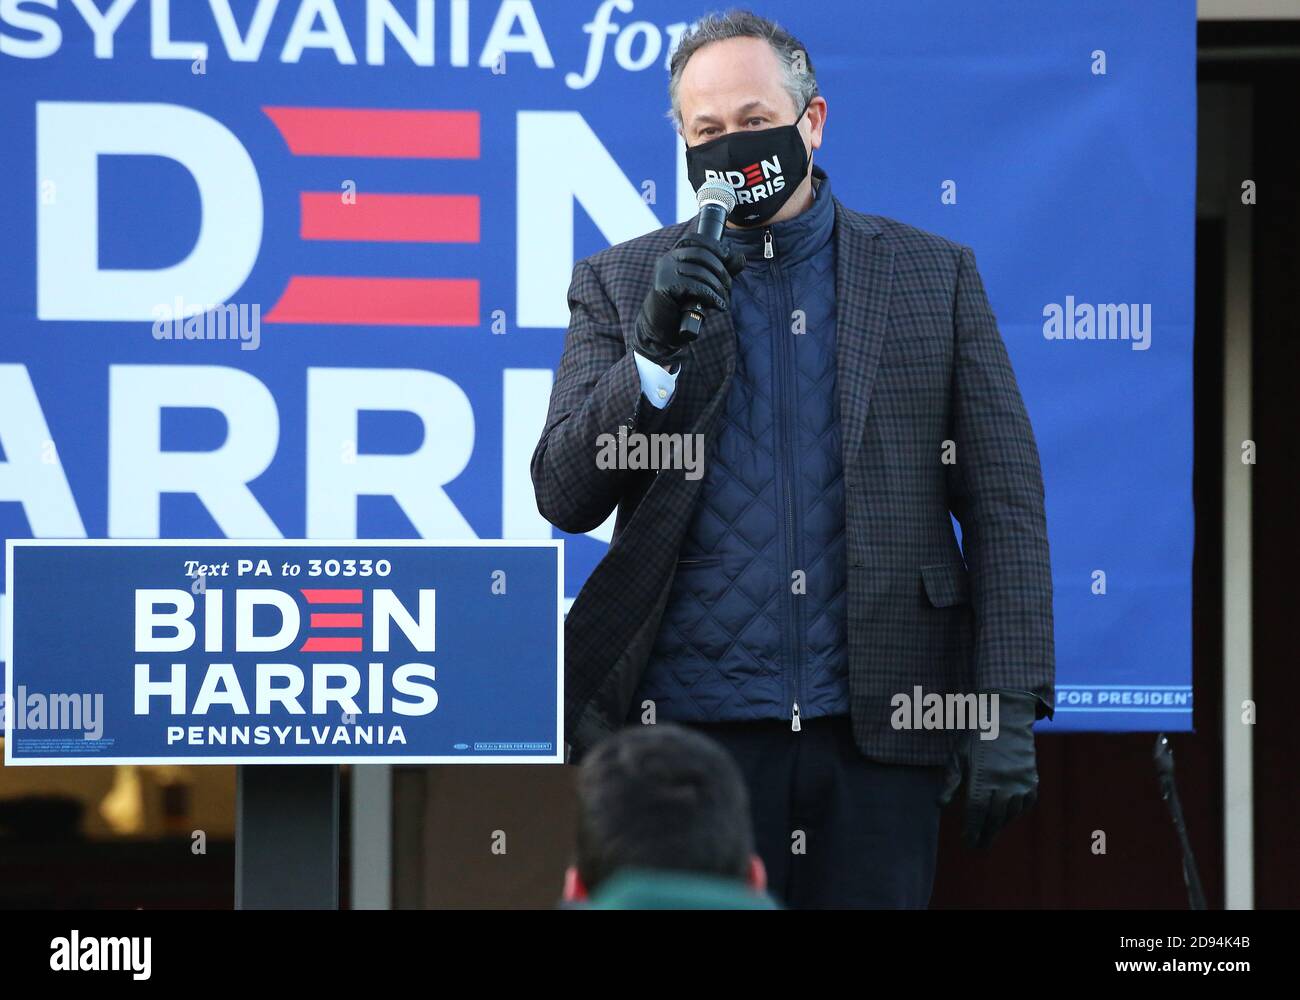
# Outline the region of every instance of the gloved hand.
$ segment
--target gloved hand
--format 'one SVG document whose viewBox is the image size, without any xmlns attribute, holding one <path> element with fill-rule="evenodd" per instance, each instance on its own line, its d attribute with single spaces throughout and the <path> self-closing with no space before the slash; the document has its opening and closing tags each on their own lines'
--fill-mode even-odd
<svg viewBox="0 0 1300 1000">
<path fill-rule="evenodd" d="M 939 800 L 940 806 L 946 806 L 965 781 L 963 837 L 969 847 L 987 848 L 1000 830 L 1022 812 L 1032 807 L 1037 799 L 1038 778 L 1032 726 L 1036 718 L 1038 699 L 1027 691 L 990 690 L 979 693 L 998 696 L 998 735 L 996 739 L 982 740 L 977 729 L 963 732 L 952 754 Z"/>
<path fill-rule="evenodd" d="M 653 285 L 644 302 L 636 323 L 634 350 L 652 361 L 663 366 L 679 359 L 690 340 L 682 338 L 679 330 L 683 311 L 690 304 L 698 302 L 706 307 L 725 311 L 728 307 L 732 277 L 743 269 L 746 260 L 742 251 L 728 243 L 692 233 L 681 238 L 670 251 L 661 257 L 656 266 Z"/>
</svg>

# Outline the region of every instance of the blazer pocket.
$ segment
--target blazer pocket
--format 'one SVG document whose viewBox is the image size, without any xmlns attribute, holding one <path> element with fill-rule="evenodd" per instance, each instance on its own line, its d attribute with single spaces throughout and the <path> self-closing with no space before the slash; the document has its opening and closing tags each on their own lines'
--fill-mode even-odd
<svg viewBox="0 0 1300 1000">
<path fill-rule="evenodd" d="M 926 594 L 931 604 L 938 609 L 970 602 L 970 588 L 968 571 L 962 563 L 953 562 L 921 566 L 921 575 Z"/>
<path fill-rule="evenodd" d="M 945 356 L 951 356 L 953 349 L 952 316 L 921 312 L 895 318 L 888 329 L 881 352 L 880 365 L 887 367 L 896 367 Z"/>
<path fill-rule="evenodd" d="M 893 346 L 893 350 L 887 349 L 881 355 L 880 366 L 887 368 L 897 368 L 932 359 L 936 359 L 952 355 L 952 343 L 936 340 L 925 340 L 911 339 Z"/>
<path fill-rule="evenodd" d="M 715 567 L 721 565 L 722 559 L 722 554 L 714 554 L 697 557 L 678 558 L 677 565 L 678 569 L 686 569 L 710 567 Z"/>
</svg>

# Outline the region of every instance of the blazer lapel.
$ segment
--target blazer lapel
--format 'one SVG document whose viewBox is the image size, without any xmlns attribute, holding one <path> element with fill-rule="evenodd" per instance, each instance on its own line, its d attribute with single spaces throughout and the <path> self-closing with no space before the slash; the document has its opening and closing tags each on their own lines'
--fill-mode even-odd
<svg viewBox="0 0 1300 1000">
<path fill-rule="evenodd" d="M 848 471 L 861 443 L 872 390 L 886 330 L 894 266 L 894 252 L 878 239 L 879 227 L 870 218 L 846 211 L 836 200 L 836 263 L 837 379 L 844 467 Z"/>
</svg>

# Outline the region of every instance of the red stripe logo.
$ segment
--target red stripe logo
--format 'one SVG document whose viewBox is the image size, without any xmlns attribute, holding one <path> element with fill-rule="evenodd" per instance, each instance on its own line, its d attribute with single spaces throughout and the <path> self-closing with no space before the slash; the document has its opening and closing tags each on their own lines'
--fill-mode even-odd
<svg viewBox="0 0 1300 1000">
<path fill-rule="evenodd" d="M 363 591 L 359 589 L 305 589 L 301 591 L 308 603 L 313 604 L 344 604 L 363 603 Z"/>
<path fill-rule="evenodd" d="M 470 327 L 479 326 L 480 295 L 478 279 L 459 277 L 333 276 L 292 274 L 284 292 L 263 318 L 266 322 L 329 325 Z M 477 111 L 322 108 L 269 106 L 262 108 L 295 156 L 472 160 L 480 157 L 481 119 Z M 339 192 L 304 191 L 300 195 L 300 236 L 303 240 L 333 242 L 478 244 L 480 240 L 480 201 L 477 194 L 358 192 L 349 201 Z"/>
<path fill-rule="evenodd" d="M 479 313 L 479 282 L 471 279 L 362 278 L 295 276 L 264 321 L 287 323 L 396 326 L 477 326 Z"/>
<path fill-rule="evenodd" d="M 355 204 L 345 204 L 336 192 L 305 192 L 300 195 L 301 217 L 301 237 L 306 240 L 395 242 L 458 243 L 478 243 L 480 238 L 479 198 L 474 195 L 440 195 L 356 194 Z"/>
<path fill-rule="evenodd" d="M 449 111 L 284 107 L 269 106 L 262 108 L 283 136 L 291 152 L 297 156 L 361 157 L 434 159 L 478 159 L 480 155 L 480 117 L 477 111 Z"/>
<path fill-rule="evenodd" d="M 364 614 L 357 612 L 312 612 L 310 616 L 310 630 L 327 630 L 344 629 L 361 631 L 364 627 Z M 361 652 L 364 640 L 359 636 L 309 636 L 300 648 L 301 652 Z M 363 592 L 359 589 L 302 589 L 302 593 L 310 605 L 333 605 L 362 604 Z"/>
</svg>

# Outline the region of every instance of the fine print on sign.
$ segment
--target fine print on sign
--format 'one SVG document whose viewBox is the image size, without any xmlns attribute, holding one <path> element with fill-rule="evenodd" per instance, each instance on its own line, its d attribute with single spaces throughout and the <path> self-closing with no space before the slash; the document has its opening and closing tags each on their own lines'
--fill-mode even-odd
<svg viewBox="0 0 1300 1000">
<path fill-rule="evenodd" d="M 4 710 L 6 764 L 562 762 L 562 541 L 387 542 L 351 541 L 10 540 L 6 559 L 11 618 Z"/>
</svg>

